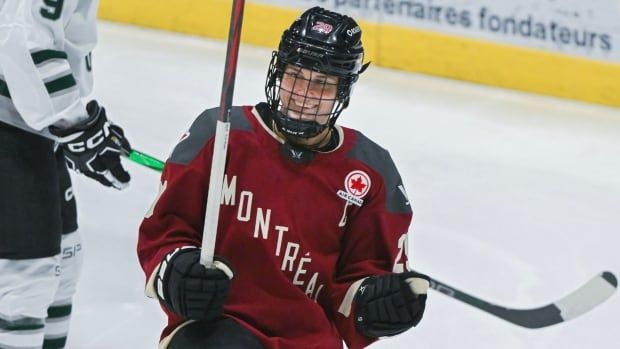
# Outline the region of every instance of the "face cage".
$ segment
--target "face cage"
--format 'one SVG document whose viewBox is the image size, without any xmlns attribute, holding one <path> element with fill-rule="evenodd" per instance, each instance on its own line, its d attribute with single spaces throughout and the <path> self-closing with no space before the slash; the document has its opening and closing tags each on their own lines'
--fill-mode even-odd
<svg viewBox="0 0 620 349">
<path fill-rule="evenodd" d="M 310 138 L 319 134 L 327 128 L 333 127 L 340 113 L 348 106 L 350 87 L 351 85 L 350 78 L 344 77 L 339 77 L 336 95 L 334 100 L 334 104 L 330 112 L 326 114 L 315 114 L 315 117 L 321 115 L 327 115 L 328 119 L 326 124 L 320 124 L 314 120 L 304 120 L 292 118 L 282 112 L 283 106 L 281 103 L 280 93 L 282 80 L 286 64 L 278 61 L 277 51 L 274 51 L 270 63 L 265 88 L 267 102 L 272 112 L 278 128 L 283 133 L 287 136 L 303 138 Z M 289 91 L 292 95 L 294 91 Z"/>
</svg>

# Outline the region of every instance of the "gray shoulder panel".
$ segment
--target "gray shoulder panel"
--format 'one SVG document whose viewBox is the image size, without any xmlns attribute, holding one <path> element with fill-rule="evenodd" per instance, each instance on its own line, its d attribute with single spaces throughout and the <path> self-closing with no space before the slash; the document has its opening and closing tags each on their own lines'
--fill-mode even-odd
<svg viewBox="0 0 620 349">
<path fill-rule="evenodd" d="M 346 156 L 356 159 L 366 164 L 380 174 L 383 178 L 385 184 L 386 196 L 386 210 L 390 212 L 401 213 L 408 213 L 412 212 L 411 206 L 405 192 L 400 175 L 388 151 L 372 141 L 361 133 L 356 131 L 356 143 Z"/>
<path fill-rule="evenodd" d="M 186 165 L 190 163 L 211 139 L 215 136 L 216 124 L 219 113 L 219 107 L 205 110 L 197 117 L 191 126 L 185 139 L 179 142 L 174 149 L 168 161 L 174 163 Z M 243 112 L 243 107 L 239 106 L 232 106 L 230 117 L 231 125 L 231 131 L 236 130 L 251 131 L 252 127 Z"/>
</svg>

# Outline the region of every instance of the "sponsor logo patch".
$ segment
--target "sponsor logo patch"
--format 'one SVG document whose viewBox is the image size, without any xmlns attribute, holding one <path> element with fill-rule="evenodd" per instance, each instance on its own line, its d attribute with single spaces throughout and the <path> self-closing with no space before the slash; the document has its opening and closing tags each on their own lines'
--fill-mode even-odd
<svg viewBox="0 0 620 349">
<path fill-rule="evenodd" d="M 345 187 L 346 191 L 340 190 L 337 193 L 337 195 L 348 202 L 361 207 L 364 201 L 362 198 L 366 196 L 370 190 L 371 184 L 371 180 L 369 175 L 363 171 L 359 170 L 356 170 L 349 173 L 345 178 Z"/>
</svg>

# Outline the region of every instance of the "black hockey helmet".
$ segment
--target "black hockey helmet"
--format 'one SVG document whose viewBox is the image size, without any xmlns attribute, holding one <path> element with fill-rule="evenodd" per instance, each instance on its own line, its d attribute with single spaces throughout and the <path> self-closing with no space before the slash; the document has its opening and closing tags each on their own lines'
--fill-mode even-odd
<svg viewBox="0 0 620 349">
<path fill-rule="evenodd" d="M 328 127 L 332 127 L 342 110 L 348 106 L 352 88 L 358 77 L 366 68 L 369 64 L 362 64 L 364 51 L 361 40 L 361 30 L 358 24 L 350 17 L 318 7 L 314 7 L 305 11 L 283 34 L 277 51 L 273 52 L 267 76 L 265 90 L 268 104 L 274 115 L 277 124 L 280 130 L 287 135 L 305 138 L 310 138 L 318 134 Z M 339 80 L 335 102 L 326 125 L 322 125 L 315 121 L 305 121 L 291 118 L 281 112 L 280 88 L 283 75 L 287 65 L 292 65 L 329 75 L 337 76 Z"/>
</svg>

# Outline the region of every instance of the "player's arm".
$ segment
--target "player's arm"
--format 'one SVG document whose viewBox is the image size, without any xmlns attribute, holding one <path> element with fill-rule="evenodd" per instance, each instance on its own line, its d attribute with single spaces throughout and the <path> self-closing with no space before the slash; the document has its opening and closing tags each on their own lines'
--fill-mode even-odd
<svg viewBox="0 0 620 349">
<path fill-rule="evenodd" d="M 105 109 L 93 100 L 85 107 L 80 99 L 92 90 L 92 79 L 87 57 L 71 57 L 78 52 L 89 52 L 95 44 L 95 33 L 97 1 L 86 1 L 80 4 L 80 12 L 75 14 L 66 28 L 63 22 L 64 9 L 62 1 L 20 1 L 12 0 L 5 2 L 0 11 L 0 66 L 3 74 L 0 78 L 0 98 L 9 98 L 24 122 L 18 126 L 29 127 L 34 132 L 55 138 L 62 146 L 69 167 L 107 186 L 122 189 L 129 185 L 130 175 L 121 165 L 120 156 L 129 154 L 131 148 L 121 127 L 108 121 Z M 71 53 L 55 49 L 58 41 L 75 48 Z M 43 128 L 50 132 L 42 132 Z"/>
<path fill-rule="evenodd" d="M 82 93 L 88 93 L 92 88 L 92 80 L 88 78 L 78 79 L 71 66 L 67 52 L 56 49 L 55 42 L 65 40 L 65 29 L 63 23 L 63 1 L 25 1 L 7 0 L 0 11 L 0 65 L 2 72 L 0 87 L 0 98 L 10 98 L 13 104 L 26 124 L 31 128 L 39 131 L 51 125 L 67 127 L 88 118 L 85 107 L 81 101 Z M 93 18 L 84 18 L 83 21 L 91 21 L 94 28 L 96 11 L 96 7 L 87 14 Z M 85 46 L 86 52 L 96 43 L 93 31 L 90 45 Z M 87 58 L 81 56 L 80 61 Z"/>
<path fill-rule="evenodd" d="M 389 163 L 392 173 L 386 176 L 379 174 L 372 180 L 374 187 L 362 206 L 348 224 L 339 266 L 331 291 L 336 326 L 350 348 L 361 348 L 371 343 L 378 338 L 399 334 L 418 324 L 424 312 L 426 299 L 426 291 L 429 285 L 427 276 L 408 272 L 407 241 L 407 233 L 412 217 L 411 208 L 401 186 L 400 177 L 390 159 Z"/>
<path fill-rule="evenodd" d="M 228 292 L 230 281 L 233 277 L 233 270 L 223 259 L 217 260 L 214 264 L 215 268 L 206 268 L 199 263 L 205 209 L 207 197 L 213 147 L 213 137 L 209 137 L 216 120 L 208 117 L 214 114 L 217 119 L 217 110 L 210 110 L 198 117 L 185 137 L 179 143 L 166 163 L 161 179 L 160 191 L 153 204 L 141 224 L 139 229 L 138 252 L 139 259 L 147 278 L 146 293 L 149 297 L 157 299 L 171 312 L 186 319 L 196 320 L 211 319 L 220 315 Z"/>
</svg>

